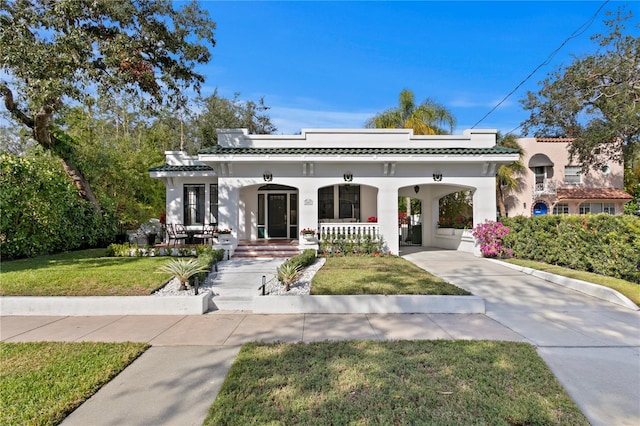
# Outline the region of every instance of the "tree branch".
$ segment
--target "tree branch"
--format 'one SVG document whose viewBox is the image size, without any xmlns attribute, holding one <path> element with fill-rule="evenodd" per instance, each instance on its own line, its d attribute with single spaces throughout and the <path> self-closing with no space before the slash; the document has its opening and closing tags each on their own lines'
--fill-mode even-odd
<svg viewBox="0 0 640 426">
<path fill-rule="evenodd" d="M 15 104 L 13 94 L 5 82 L 0 82 L 0 93 L 4 98 L 4 103 L 7 110 L 19 121 L 28 127 L 33 129 L 35 125 L 35 121 L 29 116 L 19 109 L 17 105 Z"/>
</svg>

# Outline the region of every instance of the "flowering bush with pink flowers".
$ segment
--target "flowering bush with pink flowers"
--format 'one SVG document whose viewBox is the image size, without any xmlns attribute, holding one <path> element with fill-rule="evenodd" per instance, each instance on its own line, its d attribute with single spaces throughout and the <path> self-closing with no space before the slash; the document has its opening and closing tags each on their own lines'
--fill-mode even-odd
<svg viewBox="0 0 640 426">
<path fill-rule="evenodd" d="M 499 222 L 491 221 L 488 220 L 483 223 L 478 225 L 473 229 L 472 233 L 480 246 L 481 253 L 485 257 L 497 257 L 501 258 L 506 257 L 512 257 L 513 255 L 512 251 L 502 246 L 502 238 L 510 232 L 510 229 Z"/>
</svg>

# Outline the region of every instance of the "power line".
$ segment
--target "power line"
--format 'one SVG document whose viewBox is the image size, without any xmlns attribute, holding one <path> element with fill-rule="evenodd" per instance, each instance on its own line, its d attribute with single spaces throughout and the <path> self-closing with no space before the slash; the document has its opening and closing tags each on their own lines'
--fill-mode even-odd
<svg viewBox="0 0 640 426">
<path fill-rule="evenodd" d="M 542 67 L 549 64 L 552 58 L 572 39 L 580 36 L 590 27 L 600 12 L 610 0 L 605 0 L 597 10 L 595 14 L 577 28 L 573 33 L 564 40 L 558 48 L 557 48 L 539 65 L 523 80 L 501 100 L 487 113 L 471 127 L 473 129 L 484 120 L 512 95 Z M 516 130 L 519 126 L 513 130 Z"/>
</svg>

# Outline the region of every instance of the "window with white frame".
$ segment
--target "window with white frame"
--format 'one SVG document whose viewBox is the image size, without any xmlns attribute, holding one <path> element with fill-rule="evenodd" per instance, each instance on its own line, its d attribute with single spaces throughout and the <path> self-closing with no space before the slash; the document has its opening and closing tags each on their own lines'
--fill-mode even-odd
<svg viewBox="0 0 640 426">
<path fill-rule="evenodd" d="M 341 185 L 339 188 L 339 218 L 344 219 L 354 219 L 359 222 L 360 218 L 360 185 Z"/>
<path fill-rule="evenodd" d="M 565 214 L 569 214 L 569 205 L 565 203 L 557 203 L 553 208 L 553 214 L 556 215 Z"/>
<path fill-rule="evenodd" d="M 582 203 L 579 207 L 579 214 L 586 214 L 590 213 L 594 214 L 601 213 L 607 213 L 612 215 L 616 214 L 615 204 L 611 203 Z"/>
<path fill-rule="evenodd" d="M 581 167 L 577 166 L 565 166 L 564 173 L 564 179 L 565 183 L 570 184 L 581 184 L 581 176 L 582 172 Z"/>
<path fill-rule="evenodd" d="M 210 213 L 209 224 L 217 224 L 218 222 L 218 184 L 210 184 Z"/>
<path fill-rule="evenodd" d="M 187 225 L 203 224 L 205 209 L 205 184 L 185 184 L 183 188 L 183 198 L 184 212 L 183 216 L 184 224 Z"/>
</svg>

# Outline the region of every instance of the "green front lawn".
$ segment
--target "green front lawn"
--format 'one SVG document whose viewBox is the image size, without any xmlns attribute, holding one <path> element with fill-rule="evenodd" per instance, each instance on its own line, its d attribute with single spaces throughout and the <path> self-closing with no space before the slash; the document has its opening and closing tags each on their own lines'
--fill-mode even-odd
<svg viewBox="0 0 640 426">
<path fill-rule="evenodd" d="M 577 279 L 607 287 L 615 290 L 624 295 L 636 304 L 640 306 L 640 285 L 624 280 L 598 274 L 582 271 L 575 270 L 559 266 L 547 264 L 542 262 L 512 258 L 503 261 L 520 266 L 538 270 L 570 278 Z"/>
<path fill-rule="evenodd" d="M 170 274 L 161 274 L 155 273 L 159 266 L 169 260 L 165 257 L 104 257 L 105 249 L 90 249 L 40 257 L 2 262 L 0 276 L 0 295 L 9 296 L 125 296 L 150 294 L 170 278 Z"/>
<path fill-rule="evenodd" d="M 140 343 L 79 343 L 40 342 L 36 343 L 0 343 L 0 425 L 41 425 L 58 424 L 69 414 L 146 350 L 148 345 Z"/>
<path fill-rule="evenodd" d="M 390 256 L 378 257 L 368 257 L 348 256 L 346 257 L 328 257 L 325 264 L 315 275 L 312 281 L 311 294 L 318 295 L 352 295 L 371 294 L 394 295 L 408 294 L 431 295 L 469 295 L 470 293 L 446 282 L 432 275 L 408 261 L 399 257 Z"/>
<path fill-rule="evenodd" d="M 363 425 L 370 424 L 389 425 L 412 424 L 457 425 L 483 424 L 500 425 L 588 425 L 587 421 L 560 385 L 532 346 L 522 343 L 475 341 L 443 341 L 407 341 L 385 342 L 359 341 L 285 344 L 249 344 L 244 346 L 233 364 L 218 396 L 210 409 L 205 425 L 271 424 L 294 425 Z"/>
</svg>

